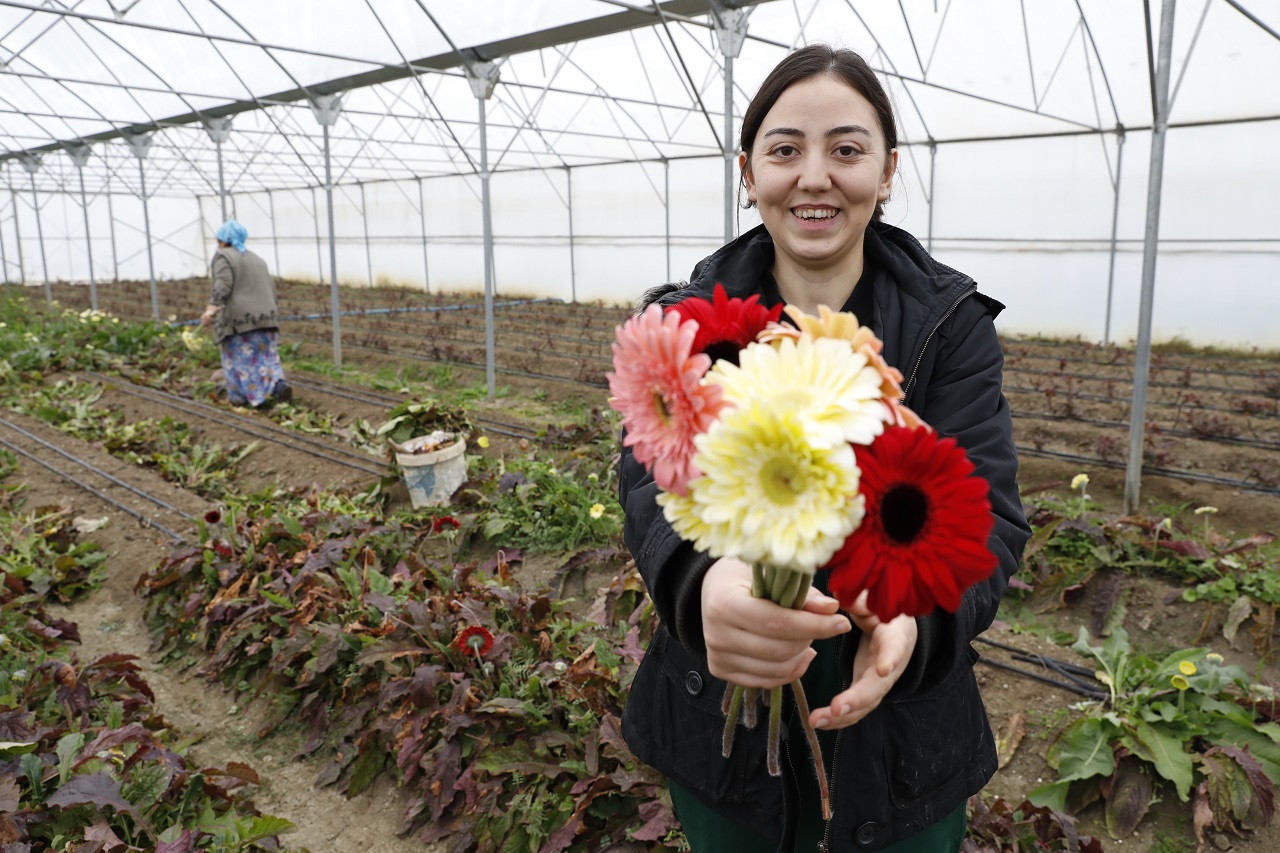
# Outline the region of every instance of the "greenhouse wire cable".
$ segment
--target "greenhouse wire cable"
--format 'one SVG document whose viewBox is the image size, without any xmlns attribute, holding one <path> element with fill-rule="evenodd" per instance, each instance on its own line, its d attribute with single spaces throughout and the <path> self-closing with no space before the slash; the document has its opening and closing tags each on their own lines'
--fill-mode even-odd
<svg viewBox="0 0 1280 853">
<path fill-rule="evenodd" d="M 1201 435 L 1189 430 L 1159 427 L 1159 435 L 1166 436 L 1188 438 L 1195 440 L 1238 446 L 1245 446 L 1265 450 L 1280 451 L 1280 441 L 1236 437 L 1232 438 L 1216 436 Z M 1014 419 L 1034 420 L 1049 420 L 1061 422 L 1077 423 L 1105 428 L 1128 429 L 1128 423 L 1038 412 L 1012 410 L 1011 414 Z"/>
<path fill-rule="evenodd" d="M 0 444 L 12 451 L 52 471 L 69 482 L 79 487 L 105 502 L 117 508 L 140 521 L 144 526 L 153 528 L 161 532 L 176 542 L 188 542 L 185 538 L 145 515 L 117 501 L 53 465 L 16 446 L 4 438 L 0 438 Z"/>
<path fill-rule="evenodd" d="M 1085 380 L 1095 382 L 1116 381 L 1130 383 L 1132 377 L 1099 377 L 1094 375 L 1034 368 L 1011 366 L 1005 364 L 1004 369 L 1004 374 L 1019 373 Z M 1227 388 L 1216 386 L 1196 385 L 1153 381 L 1148 383 L 1150 388 L 1166 388 L 1189 391 L 1198 391 L 1212 393 L 1256 393 L 1263 394 L 1267 392 L 1257 389 L 1249 389 Z"/>
<path fill-rule="evenodd" d="M 407 313 L 434 313 L 456 311 L 476 310 L 484 306 L 467 304 L 444 306 L 409 306 L 398 308 L 387 307 L 383 308 L 355 309 L 338 311 L 338 317 L 353 317 L 385 315 Z M 280 322 L 289 321 L 304 321 L 332 319 L 333 311 L 306 314 L 282 316 L 278 318 Z M 563 302 L 563 300 L 551 298 L 540 298 L 540 299 L 505 301 L 501 307 L 507 307 L 543 303 Z M 173 321 L 167 325 L 173 327 L 182 327 L 199 325 L 200 319 Z"/>
<path fill-rule="evenodd" d="M 1216 376 L 1229 376 L 1251 378 L 1268 378 L 1263 370 L 1251 371 L 1231 370 L 1185 365 L 1152 364 L 1152 373 L 1160 371 L 1182 373 L 1191 370 L 1197 375 Z M 1010 353 L 1006 347 L 1005 353 L 1006 361 L 1026 359 L 1030 360 L 1053 361 L 1068 360 L 1074 365 L 1105 367 L 1113 367 L 1132 371 L 1133 365 L 1130 361 L 1122 362 L 1080 358 L 1063 359 L 1055 355 Z M 1280 374 L 1273 378 L 1280 379 Z"/>
<path fill-rule="evenodd" d="M 216 420 L 231 428 L 255 437 L 288 447 L 331 462 L 378 476 L 382 476 L 387 472 L 298 445 L 307 445 L 346 454 L 359 459 L 367 459 L 368 455 L 336 445 L 331 445 L 313 440 L 307 437 L 268 427 L 255 420 L 215 407 L 135 384 L 123 379 L 116 379 L 88 371 L 84 374 L 103 383 L 109 383 L 123 393 L 154 402 L 158 396 L 176 410 L 209 420 Z M 259 431 L 254 430 L 230 421 L 250 424 Z M 195 409 L 186 408 L 183 404 L 199 407 Z M 144 391 L 156 396 L 149 397 Z"/>
<path fill-rule="evenodd" d="M 1276 411 L 1271 412 L 1265 411 L 1245 412 L 1240 410 L 1218 406 L 1198 405 L 1193 408 L 1194 411 L 1219 412 L 1227 414 L 1265 418 L 1280 417 L 1280 405 L 1276 405 Z M 1079 399 L 1099 402 L 1128 404 L 1129 400 L 1125 398 L 1084 392 L 1073 392 L 1072 396 Z M 1006 394 L 1016 393 L 1042 396 L 1044 391 L 1040 388 L 1006 385 L 1002 387 Z M 1185 402 L 1148 401 L 1148 406 L 1152 407 L 1181 409 L 1189 408 Z"/>
<path fill-rule="evenodd" d="M 348 348 L 366 351 L 389 357 L 393 356 L 433 364 L 440 364 L 480 370 L 484 370 L 485 365 L 448 359 L 441 359 L 410 352 L 391 350 L 368 346 L 346 343 Z M 523 371 L 507 368 L 497 368 L 497 372 L 526 378 L 541 379 L 596 388 L 607 388 L 607 383 L 590 382 L 569 377 Z M 313 337 L 301 336 L 301 340 L 306 343 L 319 344 L 328 342 Z"/>
<path fill-rule="evenodd" d="M 49 442 L 0 417 L 1 425 L 21 434 L 30 440 L 88 469 L 114 484 L 181 516 L 189 521 L 196 521 L 195 517 L 117 478 L 96 466 L 77 457 Z"/>
<path fill-rule="evenodd" d="M 1041 340 L 1014 337 L 1010 338 L 1000 337 L 1001 343 L 1006 350 L 1013 345 L 1052 348 L 1074 348 L 1079 347 L 1118 350 L 1124 352 L 1129 357 L 1133 357 L 1134 353 L 1126 348 L 1115 345 L 1092 344 L 1073 340 Z M 1267 355 L 1249 355 L 1178 353 L 1170 353 L 1171 356 L 1199 359 L 1213 359 L 1221 361 L 1246 361 L 1250 362 L 1271 360 Z M 1155 351 L 1154 356 L 1161 356 L 1166 354 Z M 1153 365 L 1153 370 L 1159 367 Z"/>
<path fill-rule="evenodd" d="M 1247 481 L 1196 473 L 1184 470 L 1150 466 L 1143 464 L 1142 471 L 1144 475 L 1161 476 L 1176 479 L 1220 485 L 1272 496 L 1280 496 L 1280 488 Z M 1075 462 L 1115 469 L 1125 469 L 1127 463 L 1065 452 L 1041 450 L 1016 444 L 1015 449 L 1020 456 L 1029 456 Z"/>
</svg>

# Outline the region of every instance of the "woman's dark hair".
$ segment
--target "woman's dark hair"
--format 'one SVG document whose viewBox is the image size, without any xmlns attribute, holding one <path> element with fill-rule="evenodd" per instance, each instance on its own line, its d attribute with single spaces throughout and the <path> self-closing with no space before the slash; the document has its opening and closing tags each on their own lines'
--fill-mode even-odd
<svg viewBox="0 0 1280 853">
<path fill-rule="evenodd" d="M 749 162 L 753 143 L 765 117 L 785 90 L 800 82 L 824 75 L 834 76 L 859 93 L 872 105 L 885 138 L 888 151 L 898 146 L 896 123 L 890 99 L 873 71 L 863 58 L 851 50 L 833 48 L 824 44 L 812 44 L 794 51 L 784 59 L 769 73 L 744 113 L 739 143 L 740 150 L 746 153 Z M 884 217 L 883 202 L 878 202 L 871 221 L 878 222 Z"/>
</svg>

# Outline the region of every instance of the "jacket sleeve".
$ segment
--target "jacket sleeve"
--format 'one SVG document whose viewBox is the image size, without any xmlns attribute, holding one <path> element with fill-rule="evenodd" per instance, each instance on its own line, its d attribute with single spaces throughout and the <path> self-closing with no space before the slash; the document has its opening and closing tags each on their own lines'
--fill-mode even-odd
<svg viewBox="0 0 1280 853">
<path fill-rule="evenodd" d="M 994 521 L 988 545 L 999 561 L 990 578 L 969 588 L 955 614 L 939 610 L 917 620 L 919 632 L 915 654 L 891 695 L 898 699 L 939 684 L 955 667 L 969 662 L 970 642 L 991 625 L 1008 582 L 1019 566 L 1024 546 L 1032 534 L 1021 505 L 1016 479 L 1018 464 L 1013 438 L 1010 407 L 1002 391 L 1003 356 L 991 314 L 970 299 L 969 311 L 980 310 L 982 315 L 969 324 L 957 322 L 951 335 L 943 339 L 919 414 L 942 436 L 954 437 L 976 467 L 976 474 L 987 480 Z"/>
<path fill-rule="evenodd" d="M 214 256 L 211 265 L 212 285 L 209 303 L 225 307 L 230 297 L 234 283 L 234 276 L 230 261 L 219 251 Z"/>
</svg>

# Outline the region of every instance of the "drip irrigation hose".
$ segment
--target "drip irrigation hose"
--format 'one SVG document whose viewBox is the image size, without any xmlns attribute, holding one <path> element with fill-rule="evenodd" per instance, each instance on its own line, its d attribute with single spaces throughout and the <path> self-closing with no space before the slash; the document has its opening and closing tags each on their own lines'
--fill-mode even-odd
<svg viewBox="0 0 1280 853">
<path fill-rule="evenodd" d="M 1226 370 L 1188 365 L 1162 365 L 1151 365 L 1152 372 L 1161 371 L 1179 373 L 1185 373 L 1188 369 L 1198 375 L 1209 376 L 1231 376 L 1255 379 L 1280 379 L 1280 375 L 1272 377 L 1262 367 L 1255 371 Z M 1124 362 L 1114 361 L 1102 361 L 1079 357 L 1069 359 L 1072 364 L 1086 366 L 1124 368 L 1132 372 L 1134 365 L 1131 359 Z M 1039 360 L 1060 362 L 1064 360 L 1058 356 L 1027 353 L 1023 354 L 1010 353 L 1006 352 L 1006 360 Z"/>
<path fill-rule="evenodd" d="M 1051 348 L 1073 348 L 1078 347 L 1091 348 L 1101 348 L 1101 346 L 1078 341 L 1043 340 L 1020 338 L 1002 338 L 1001 342 L 1006 349 L 1014 345 Z M 1221 361 L 1255 361 L 1266 360 L 1265 356 L 1245 356 L 1225 354 L 1221 355 L 1216 355 L 1188 353 L 1176 353 L 1172 356 L 1193 359 L 1215 359 Z M 1118 349 L 1132 356 L 1132 351 L 1111 344 L 1111 349 Z"/>
<path fill-rule="evenodd" d="M 298 377 L 295 375 L 291 381 L 293 386 L 372 405 L 398 404 L 403 401 L 399 398 L 369 393 L 354 393 L 344 390 L 340 390 L 335 386 Z M 490 432 L 516 438 L 538 438 L 536 431 L 526 429 L 522 426 L 471 414 L 470 419 L 480 423 L 496 425 L 485 428 Z M 513 432 L 509 429 L 526 430 L 523 432 Z"/>
<path fill-rule="evenodd" d="M 1272 496 L 1280 496 L 1280 488 L 1251 482 L 1180 470 L 1143 465 L 1142 470 L 1143 475 L 1152 475 L 1225 486 Z M 1123 470 L 1126 466 L 1124 462 L 1055 451 L 1049 451 L 1017 445 L 1015 448 L 1019 455 L 1055 459 Z"/>
<path fill-rule="evenodd" d="M 119 509 L 140 521 L 144 526 L 154 528 L 176 542 L 187 542 L 185 538 L 143 514 L 117 501 L 98 490 L 47 462 L 18 447 L 5 439 L 0 438 L 0 444 L 12 451 L 52 471 L 67 481 L 83 489 L 103 501 Z"/>
<path fill-rule="evenodd" d="M 1024 669 L 998 661 L 982 657 L 977 662 L 985 665 L 1022 676 L 1090 699 L 1101 700 L 1108 698 L 1109 694 L 1085 688 L 1074 682 L 1057 680 L 1033 671 Z"/>
<path fill-rule="evenodd" d="M 403 307 L 357 308 L 338 311 L 338 317 L 353 317 L 387 315 L 405 313 L 437 313 L 441 312 L 475 310 L 483 308 L 483 304 L 459 304 L 443 306 L 407 306 Z M 279 321 L 304 321 L 332 319 L 333 313 L 329 311 L 305 314 L 279 316 Z M 563 303 L 561 299 L 541 298 L 537 299 L 506 301 L 494 307 L 511 307 L 542 303 Z M 168 324 L 172 327 L 181 327 L 199 325 L 199 319 L 175 321 Z"/>
<path fill-rule="evenodd" d="M 1280 441 L 1234 437 L 1200 435 L 1192 431 L 1160 427 L 1159 434 L 1165 436 L 1189 438 L 1195 440 L 1239 446 L 1245 446 L 1265 450 L 1280 451 Z M 1011 414 L 1014 419 L 1034 420 L 1046 420 L 1084 424 L 1105 428 L 1128 430 L 1129 423 L 1047 413 L 1012 410 Z"/>
<path fill-rule="evenodd" d="M 1190 411 L 1220 412 L 1233 415 L 1247 417 L 1273 418 L 1280 416 L 1280 401 L 1275 406 L 1275 411 L 1270 412 L 1264 411 L 1249 412 L 1218 406 L 1199 405 L 1194 407 L 1187 407 L 1182 403 L 1174 403 L 1163 401 L 1148 400 L 1147 407 L 1174 408 L 1179 409 L 1186 408 Z M 1119 398 L 1108 395 L 1074 392 L 1072 396 L 1079 399 L 1114 404 L 1128 405 L 1131 401 L 1127 398 Z M 1040 396 L 1044 395 L 1042 389 L 1004 384 L 1003 391 L 1007 394 L 1017 394 L 1022 393 Z"/>
<path fill-rule="evenodd" d="M 1005 374 L 1016 373 L 1049 376 L 1058 378 L 1097 382 L 1113 381 L 1132 382 L 1132 371 L 1128 377 L 1100 377 L 1095 375 L 1016 366 L 1006 363 L 1003 369 Z M 1265 396 L 1267 392 L 1262 389 L 1244 389 L 1152 381 L 1148 383 L 1150 388 L 1163 388 L 1211 393 L 1256 394 Z"/>
<path fill-rule="evenodd" d="M 190 521 L 196 521 L 195 517 L 164 501 L 151 495 L 112 475 L 94 465 L 79 458 L 51 443 L 0 417 L 0 424 L 22 435 L 45 448 L 59 454 L 65 458 L 78 464 L 118 486 L 123 488 L 145 499 Z"/>
<path fill-rule="evenodd" d="M 316 441 L 307 437 L 269 428 L 254 420 L 237 414 L 133 383 L 128 380 L 117 380 L 91 371 L 84 374 L 103 383 L 111 383 L 121 392 L 138 398 L 155 402 L 157 397 L 178 411 L 210 420 L 216 420 L 228 427 L 258 438 L 298 450 L 328 461 L 380 477 L 385 475 L 386 471 L 339 458 L 307 447 L 320 447 L 360 458 L 368 456 L 358 452 Z M 201 407 L 196 409 L 189 408 L 181 404 Z M 251 429 L 243 423 L 251 424 L 255 429 Z"/>
</svg>

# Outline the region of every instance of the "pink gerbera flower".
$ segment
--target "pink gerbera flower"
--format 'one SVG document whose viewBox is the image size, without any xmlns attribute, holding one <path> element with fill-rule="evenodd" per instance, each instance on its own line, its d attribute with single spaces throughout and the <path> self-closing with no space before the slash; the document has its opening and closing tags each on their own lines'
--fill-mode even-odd
<svg viewBox="0 0 1280 853">
<path fill-rule="evenodd" d="M 631 448 L 636 459 L 652 471 L 657 485 L 665 491 L 687 495 L 687 483 L 699 473 L 692 460 L 696 450 L 692 439 L 715 421 L 724 405 L 719 386 L 699 384 L 712 362 L 708 355 L 691 352 L 698 327 L 696 322 L 682 322 L 678 313 L 665 314 L 658 305 L 653 305 L 618 328 L 613 350 L 614 372 L 607 375 L 612 396 L 610 406 L 622 414 L 626 435 L 624 443 Z"/>
</svg>

